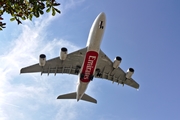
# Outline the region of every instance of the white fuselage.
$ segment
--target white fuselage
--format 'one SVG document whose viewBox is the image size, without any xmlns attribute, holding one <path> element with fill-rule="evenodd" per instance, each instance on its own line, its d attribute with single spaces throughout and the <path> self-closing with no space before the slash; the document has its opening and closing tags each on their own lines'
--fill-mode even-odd
<svg viewBox="0 0 180 120">
<path fill-rule="evenodd" d="M 87 52 L 84 59 L 84 63 L 83 64 L 80 72 L 79 77 L 77 88 L 77 94 L 76 98 L 78 102 L 84 94 L 90 81 L 91 79 L 92 81 L 95 72 L 98 56 L 100 50 L 100 46 L 102 39 L 105 27 L 106 20 L 105 15 L 104 13 L 100 13 L 97 17 L 93 23 L 91 28 L 90 31 L 88 38 L 87 45 Z"/>
</svg>

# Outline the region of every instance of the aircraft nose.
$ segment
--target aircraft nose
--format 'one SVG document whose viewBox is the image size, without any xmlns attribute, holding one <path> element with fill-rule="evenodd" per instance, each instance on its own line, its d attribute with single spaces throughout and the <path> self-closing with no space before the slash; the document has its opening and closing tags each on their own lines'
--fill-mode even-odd
<svg viewBox="0 0 180 120">
<path fill-rule="evenodd" d="M 105 20 L 106 17 L 104 12 L 102 12 L 99 14 L 99 18 Z"/>
<path fill-rule="evenodd" d="M 103 12 L 100 13 L 101 16 L 105 16 L 105 13 Z"/>
</svg>

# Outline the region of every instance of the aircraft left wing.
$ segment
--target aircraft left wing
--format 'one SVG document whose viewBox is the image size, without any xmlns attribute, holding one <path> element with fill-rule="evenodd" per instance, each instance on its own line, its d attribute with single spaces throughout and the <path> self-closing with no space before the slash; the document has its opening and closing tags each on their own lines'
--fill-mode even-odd
<svg viewBox="0 0 180 120">
<path fill-rule="evenodd" d="M 67 55 L 66 59 L 64 60 L 60 60 L 60 58 L 58 57 L 48 60 L 46 62 L 45 66 L 41 67 L 39 64 L 39 63 L 23 68 L 20 71 L 20 73 L 26 73 L 41 72 L 41 74 L 46 73 L 48 74 L 53 73 L 56 75 L 56 73 L 65 73 L 77 75 L 79 73 L 79 69 L 80 70 L 83 63 L 84 57 L 87 50 L 87 48 L 83 48 L 83 49 L 78 50 Z"/>
<path fill-rule="evenodd" d="M 126 73 L 119 67 L 115 69 L 113 67 L 113 62 L 100 50 L 98 59 L 98 63 L 96 67 L 96 72 L 95 77 L 97 78 L 101 78 L 112 81 L 113 82 L 115 82 L 119 84 L 123 84 L 123 85 L 125 84 L 132 87 L 137 89 L 139 88 L 139 84 L 134 80 L 131 78 L 127 79 L 126 77 Z"/>
</svg>

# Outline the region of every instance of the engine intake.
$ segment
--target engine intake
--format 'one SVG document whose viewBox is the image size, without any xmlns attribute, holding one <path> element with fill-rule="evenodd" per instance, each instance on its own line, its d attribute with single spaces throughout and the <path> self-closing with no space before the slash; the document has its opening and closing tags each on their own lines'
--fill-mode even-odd
<svg viewBox="0 0 180 120">
<path fill-rule="evenodd" d="M 134 69 L 133 68 L 129 68 L 127 71 L 126 76 L 127 79 L 130 79 L 132 76 L 134 72 Z"/>
<path fill-rule="evenodd" d="M 61 60 L 65 60 L 67 56 L 67 48 L 63 47 L 62 49 L 61 47 L 60 58 Z"/>
<path fill-rule="evenodd" d="M 39 59 L 39 65 L 41 66 L 45 66 L 46 62 L 46 55 L 44 54 L 40 54 Z"/>
<path fill-rule="evenodd" d="M 118 56 L 114 59 L 113 66 L 113 68 L 118 68 L 122 60 L 122 58 Z"/>
</svg>

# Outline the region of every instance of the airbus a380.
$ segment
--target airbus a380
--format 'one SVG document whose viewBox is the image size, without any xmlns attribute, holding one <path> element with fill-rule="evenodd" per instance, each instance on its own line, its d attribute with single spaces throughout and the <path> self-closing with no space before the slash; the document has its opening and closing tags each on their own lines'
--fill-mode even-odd
<svg viewBox="0 0 180 120">
<path fill-rule="evenodd" d="M 46 61 L 46 57 L 43 53 L 39 57 L 39 63 L 36 64 L 31 66 L 27 67 L 21 69 L 20 73 L 24 73 L 41 72 L 41 75 L 45 73 L 49 74 L 53 72 L 55 76 L 58 73 L 64 73 L 78 75 L 78 80 L 77 91 L 75 92 L 57 96 L 57 99 L 77 99 L 77 101 L 82 100 L 84 100 L 90 102 L 97 103 L 97 100 L 91 97 L 85 93 L 86 90 L 90 82 L 91 81 L 92 81 L 94 77 L 97 78 L 101 78 L 109 80 L 116 83 L 124 85 L 125 84 L 132 87 L 137 89 L 139 88 L 139 84 L 132 79 L 132 76 L 134 72 L 134 68 L 129 68 L 125 73 L 119 66 L 120 64 L 122 59 L 118 56 L 112 61 L 101 51 L 100 46 L 104 32 L 106 23 L 106 18 L 105 13 L 100 13 L 96 18 L 92 25 L 91 29 L 90 30 L 86 47 L 77 51 L 73 52 L 69 54 L 67 52 L 67 48 L 63 47 L 60 52 L 60 56 Z"/>
</svg>

